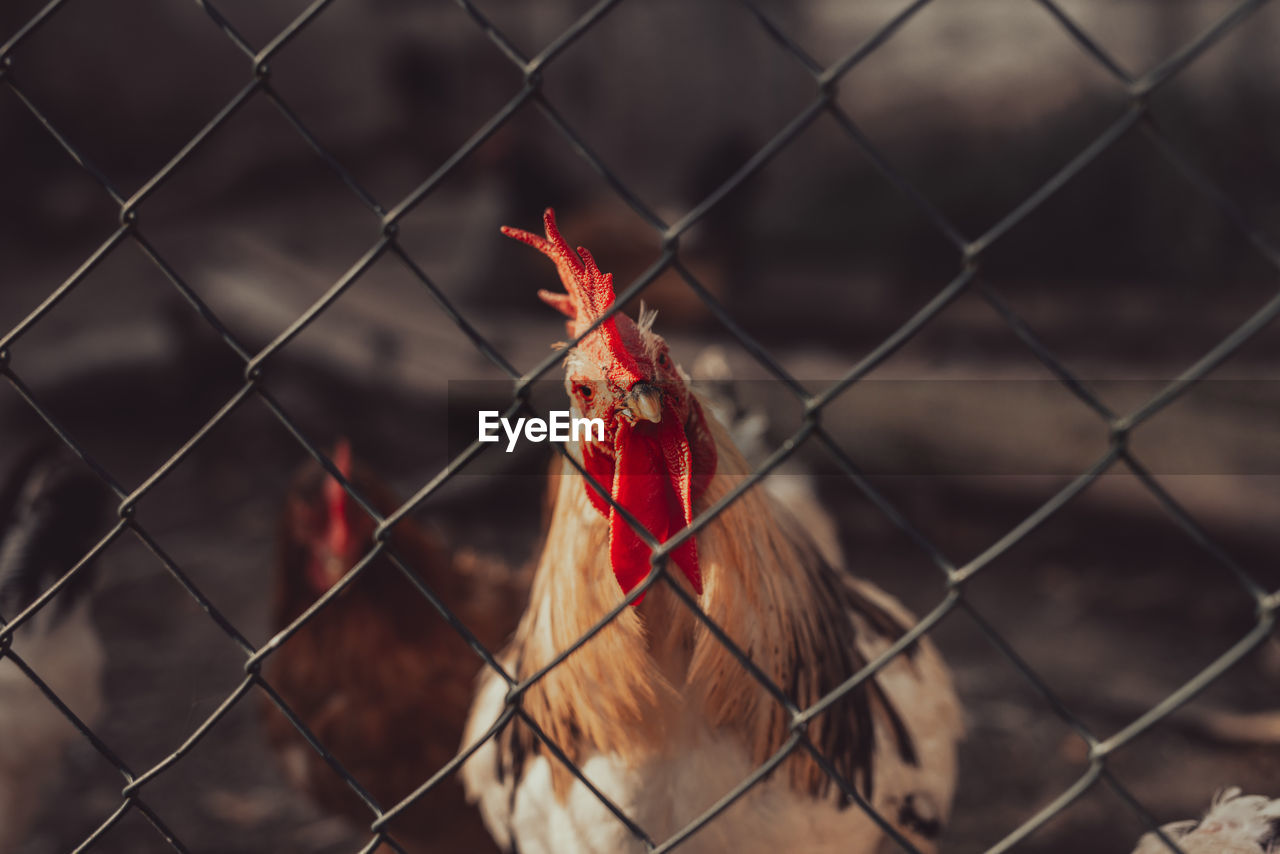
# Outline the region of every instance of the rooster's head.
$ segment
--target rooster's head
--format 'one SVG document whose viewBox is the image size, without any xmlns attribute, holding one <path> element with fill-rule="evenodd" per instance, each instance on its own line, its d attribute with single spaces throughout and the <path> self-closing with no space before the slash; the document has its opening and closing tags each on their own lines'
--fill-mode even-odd
<svg viewBox="0 0 1280 854">
<path fill-rule="evenodd" d="M 662 543 L 690 524 L 693 505 L 711 479 L 716 467 L 716 450 L 703 411 L 690 389 L 688 377 L 672 360 L 666 342 L 651 330 L 653 316 L 642 314 L 639 324 L 619 312 L 604 320 L 566 354 L 566 385 L 576 417 L 601 418 L 605 425 L 604 441 L 584 441 L 581 445 L 583 467 L 598 484 Z M 589 252 L 580 246 L 575 252 L 559 234 L 551 208 L 544 213 L 545 237 L 504 226 L 503 233 L 536 248 L 554 261 L 567 293 L 538 292 L 542 299 L 568 317 L 568 333 L 576 339 L 608 312 L 615 300 L 611 274 L 602 273 Z M 625 594 L 649 574 L 650 550 L 626 520 L 588 483 L 583 484 L 594 507 L 609 520 L 611 569 Z M 670 554 L 696 593 L 702 590 L 695 539 L 690 536 Z"/>
</svg>

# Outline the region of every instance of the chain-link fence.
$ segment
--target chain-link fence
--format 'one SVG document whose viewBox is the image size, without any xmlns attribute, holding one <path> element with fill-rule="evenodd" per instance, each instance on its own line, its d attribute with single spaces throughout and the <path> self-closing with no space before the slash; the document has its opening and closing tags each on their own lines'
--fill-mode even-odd
<svg viewBox="0 0 1280 854">
<path fill-rule="evenodd" d="M 196 0 L 214 28 L 233 44 L 245 60 L 242 85 L 185 145 L 132 193 L 118 187 L 30 88 L 21 48 L 51 22 L 78 15 L 76 0 L 52 0 L 0 46 L 0 75 L 6 88 L 76 164 L 93 177 L 118 214 L 118 226 L 46 299 L 0 339 L 0 370 L 21 399 L 110 487 L 119 500 L 118 520 L 94 548 L 19 613 L 5 615 L 0 651 L 29 678 L 125 780 L 118 805 L 77 850 L 93 849 L 126 815 L 141 814 L 175 851 L 202 847 L 206 840 L 183 840 L 151 804 L 150 791 L 240 704 L 264 693 L 368 806 L 371 837 L 363 850 L 404 849 L 387 827 L 413 803 L 456 772 L 478 744 L 439 769 L 400 804 L 378 803 L 324 747 L 262 674 L 269 658 L 385 554 L 510 688 L 507 721 L 533 722 L 520 708 L 520 697 L 548 668 L 517 682 L 395 551 L 388 533 L 489 448 L 473 441 L 396 511 L 384 516 L 350 485 L 284 401 L 264 381 L 282 352 L 378 263 L 390 259 L 403 267 L 481 354 L 510 379 L 509 417 L 525 408 L 535 380 L 557 373 L 563 355 L 556 351 L 522 371 L 484 331 L 475 310 L 458 306 L 399 237 L 402 221 L 515 118 L 533 110 L 551 123 L 568 149 L 650 227 L 661 248 L 644 272 L 620 290 L 616 310 L 673 270 L 712 316 L 803 408 L 802 424 L 743 483 L 698 516 L 688 530 L 653 549 L 655 570 L 626 600 L 550 663 L 552 668 L 582 646 L 650 585 L 666 583 L 781 705 L 792 720 L 791 736 L 775 754 L 704 814 L 670 839 L 652 838 L 616 805 L 605 806 L 651 850 L 670 850 L 699 831 L 795 752 L 808 752 L 858 808 L 871 810 L 854 782 L 843 778 L 807 737 L 805 726 L 953 613 L 971 622 L 1087 746 L 1087 770 L 1070 787 L 986 850 L 1010 851 L 1098 785 L 1113 790 L 1152 828 L 1157 823 L 1110 769 L 1111 758 L 1198 695 L 1272 635 L 1280 591 L 1269 591 L 1225 551 L 1134 454 L 1129 439 L 1280 315 L 1280 296 L 1275 296 L 1153 396 L 1129 411 L 1116 411 L 1070 368 L 985 278 L 984 261 L 1017 227 L 1121 140 L 1139 136 L 1171 163 L 1201 197 L 1229 220 L 1274 273 L 1280 266 L 1280 250 L 1164 130 L 1150 99 L 1238 28 L 1248 27 L 1266 0 L 1242 1 L 1168 58 L 1138 75 L 1127 70 L 1057 1 L 1034 0 L 1107 77 L 1124 102 L 1102 131 L 992 226 L 977 234 L 960 227 L 894 166 L 894 155 L 877 148 L 836 94 L 841 81 L 909 26 L 930 0 L 909 2 L 835 62 L 819 62 L 789 30 L 782 14 L 752 0 L 739 2 L 775 50 L 805 73 L 812 93 L 807 104 L 694 205 L 673 218 L 653 209 L 575 127 L 542 83 L 566 51 L 591 36 L 623 0 L 599 1 L 532 57 L 470 0 L 457 4 L 520 75 L 505 103 L 425 180 L 390 203 L 378 200 L 276 89 L 272 61 L 338 3 L 317 0 L 266 41 L 250 39 L 216 3 Z M 1105 474 L 1125 470 L 1137 478 L 1176 524 L 1233 578 L 1257 608 L 1252 628 L 1204 669 L 1119 730 L 1105 735 L 1087 726 L 965 594 L 971 581 Z M 1025 346 L 1094 417 L 1110 440 L 1104 454 L 970 561 L 954 562 L 877 487 L 822 421 L 825 410 L 947 311 L 961 295 L 975 295 L 992 307 Z M 927 220 L 955 254 L 954 277 L 920 309 L 833 382 L 813 390 L 784 367 L 689 264 L 681 241 L 820 118 L 834 120 L 852 145 Z M 817 448 L 937 566 L 936 606 L 885 653 L 809 708 L 797 708 L 662 570 L 665 556 L 801 448 Z M 259 401 L 376 521 L 375 546 L 348 575 L 266 643 L 253 645 L 135 516 L 135 507 L 218 428 L 249 401 Z M 263 104 L 279 112 L 305 144 L 343 181 L 379 229 L 362 256 L 264 347 L 240 339 L 152 240 L 143 204 L 195 162 L 203 147 L 241 110 Z M 243 382 L 181 448 L 131 488 L 101 464 L 28 383 L 20 345 L 99 266 L 128 247 L 139 249 L 242 366 Z M 146 767 L 130 766 L 69 709 L 10 645 L 14 636 L 118 538 L 138 537 L 243 655 L 243 678 L 170 754 Z M 554 743 L 545 744 L 587 788 L 604 797 Z M 916 850 L 873 810 L 875 821 L 906 851 Z"/>
</svg>

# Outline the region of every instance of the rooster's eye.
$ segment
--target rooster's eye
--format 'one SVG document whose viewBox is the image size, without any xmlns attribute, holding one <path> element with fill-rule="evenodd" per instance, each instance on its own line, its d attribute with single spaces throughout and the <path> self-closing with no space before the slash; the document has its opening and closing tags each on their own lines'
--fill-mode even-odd
<svg viewBox="0 0 1280 854">
<path fill-rule="evenodd" d="M 657 360 L 658 364 L 662 367 L 667 367 L 669 363 L 666 353 L 660 353 Z"/>
<path fill-rule="evenodd" d="M 591 386 L 587 384 L 580 384 L 574 387 L 575 392 L 585 401 L 591 400 L 593 395 L 593 390 Z"/>
</svg>

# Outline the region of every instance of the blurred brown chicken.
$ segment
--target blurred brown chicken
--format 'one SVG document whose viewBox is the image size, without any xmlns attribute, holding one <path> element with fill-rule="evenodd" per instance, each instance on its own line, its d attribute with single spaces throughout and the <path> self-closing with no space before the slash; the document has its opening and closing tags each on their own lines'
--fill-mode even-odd
<svg viewBox="0 0 1280 854">
<path fill-rule="evenodd" d="M 455 755 L 481 660 L 460 635 L 443 620 L 388 557 L 380 554 L 340 596 L 308 620 L 267 662 L 267 680 L 324 747 L 386 811 L 413 792 Z M 276 631 L 286 627 L 373 548 L 374 520 L 316 463 L 310 460 L 297 474 L 286 499 L 278 539 L 277 575 L 273 618 Z M 526 596 L 527 578 L 498 561 L 464 549 L 452 549 L 407 517 L 392 529 L 391 548 L 489 649 L 496 649 L 514 629 Z M 395 839 L 409 851 L 480 852 L 494 849 L 474 809 L 467 805 L 453 776 L 414 803 L 388 827 Z M 292 783 L 307 792 L 324 811 L 345 816 L 361 827 L 370 825 L 375 815 L 272 703 L 265 717 L 268 737 Z M 351 463 L 349 446 L 343 440 L 334 452 L 335 463 L 358 492 L 385 517 L 401 505 L 396 495 L 363 467 Z"/>
</svg>

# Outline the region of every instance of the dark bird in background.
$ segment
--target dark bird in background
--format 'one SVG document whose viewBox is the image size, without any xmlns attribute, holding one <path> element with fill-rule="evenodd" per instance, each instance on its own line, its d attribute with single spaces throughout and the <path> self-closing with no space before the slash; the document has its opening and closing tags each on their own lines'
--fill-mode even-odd
<svg viewBox="0 0 1280 854">
<path fill-rule="evenodd" d="M 106 485 L 66 451 L 42 449 L 28 452 L 11 471 L 0 493 L 0 616 L 9 621 L 75 565 L 90 551 L 104 531 L 109 495 Z M 40 806 L 45 789 L 58 775 L 64 748 L 79 734 L 23 670 L 6 657 L 0 664 L 0 851 L 13 850 L 23 839 Z M 104 710 L 102 679 L 105 655 L 90 614 L 93 566 L 86 566 L 49 602 L 15 632 L 11 649 L 90 728 Z"/>
<path fill-rule="evenodd" d="M 389 809 L 417 789 L 456 754 L 481 660 L 454 629 L 450 627 L 388 557 L 380 554 L 345 591 L 301 627 L 267 662 L 267 680 L 312 733 L 383 809 Z M 374 520 L 315 461 L 308 461 L 299 471 L 287 495 L 279 531 L 273 620 L 276 630 L 286 627 L 373 548 Z M 488 648 L 496 649 L 514 629 L 526 597 L 527 578 L 496 559 L 448 546 L 441 536 L 406 518 L 393 528 L 389 542 L 396 553 Z M 480 852 L 493 849 L 475 810 L 466 804 L 456 777 L 449 777 L 388 826 L 395 839 L 411 851 Z M 374 819 L 369 809 L 275 707 L 266 717 L 267 734 L 290 780 L 325 810 L 367 827 Z M 336 448 L 333 460 L 353 487 L 385 517 L 398 508 L 402 501 L 367 469 L 353 461 L 345 440 Z"/>
</svg>

